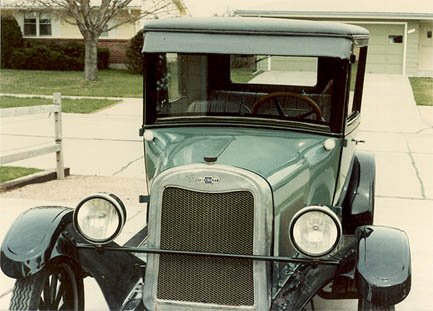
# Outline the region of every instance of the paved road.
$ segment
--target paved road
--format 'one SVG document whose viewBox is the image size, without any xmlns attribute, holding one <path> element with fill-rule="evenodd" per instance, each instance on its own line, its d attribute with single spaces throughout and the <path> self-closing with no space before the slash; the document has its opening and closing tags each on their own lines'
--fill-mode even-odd
<svg viewBox="0 0 433 311">
<path fill-rule="evenodd" d="M 366 80 L 362 126 L 359 138 L 366 140 L 365 144 L 359 145 L 359 149 L 367 150 L 375 154 L 377 167 L 375 224 L 391 226 L 403 229 L 408 233 L 411 245 L 413 278 L 411 293 L 407 299 L 397 306 L 397 310 L 431 310 L 433 293 L 433 272 L 431 266 L 433 255 L 433 244 L 431 240 L 433 231 L 433 109 L 422 109 L 422 116 L 415 105 L 407 77 L 393 75 L 368 75 Z M 64 114 L 65 158 L 66 165 L 72 168 L 72 174 L 132 177 L 143 177 L 142 145 L 138 135 L 138 129 L 141 124 L 141 109 L 139 100 L 126 102 L 92 115 L 80 115 Z M 25 126 L 14 121 L 9 121 L 1 127 L 2 146 L 6 145 L 10 148 L 17 148 L 23 142 L 29 145 L 42 144 L 52 139 L 52 125 L 51 121 L 37 119 L 33 116 L 25 120 Z M 7 198 L 7 194 L 0 197 L 0 206 L 7 211 L 0 220 L 0 240 L 13 220 L 22 210 L 35 205 L 48 203 L 27 199 Z M 87 309 L 103 310 L 107 308 L 99 290 L 92 280 L 86 280 Z M 315 308 L 321 310 L 356 310 L 356 301 L 325 301 L 315 298 Z M 14 281 L 0 275 L 0 311 L 7 308 L 10 295 L 1 296 L 12 285 Z M 48 156 L 21 162 L 16 164 L 48 168 L 54 167 L 54 159 Z M 130 220 L 131 228 L 142 222 L 144 213 L 133 205 Z M 75 202 L 62 202 L 61 203 L 73 206 Z M 129 229 L 124 234 L 130 234 L 135 229 Z"/>
</svg>

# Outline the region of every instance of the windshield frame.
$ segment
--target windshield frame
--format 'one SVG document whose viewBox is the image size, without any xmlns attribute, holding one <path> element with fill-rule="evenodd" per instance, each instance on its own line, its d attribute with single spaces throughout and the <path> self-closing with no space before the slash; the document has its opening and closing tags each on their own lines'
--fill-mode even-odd
<svg viewBox="0 0 433 311">
<path fill-rule="evenodd" d="M 326 124 L 298 121 L 300 120 L 280 119 L 264 116 L 248 116 L 226 115 L 222 116 L 216 115 L 190 115 L 157 117 L 156 104 L 150 104 L 157 102 L 156 85 L 157 76 L 155 66 L 159 53 L 144 53 L 145 62 L 144 86 L 144 127 L 173 126 L 191 126 L 207 124 L 218 125 L 217 124 L 250 127 L 272 127 L 327 133 L 342 133 L 342 120 L 346 82 L 349 65 L 348 60 L 335 58 L 334 59 L 333 67 L 335 80 L 332 103 L 332 119 Z M 252 89 L 256 91 L 262 87 L 258 84 L 246 83 L 230 83 L 231 90 L 236 91 L 248 91 Z M 323 64 L 319 64 L 317 76 L 318 84 L 321 83 L 322 75 L 330 70 L 329 65 Z M 279 91 L 282 88 L 290 89 L 291 86 L 274 85 L 276 86 L 265 85 L 266 88 L 274 88 Z M 309 88 L 314 89 L 314 87 L 302 86 L 306 89 Z M 222 54 L 205 54 L 208 55 L 224 55 Z"/>
</svg>

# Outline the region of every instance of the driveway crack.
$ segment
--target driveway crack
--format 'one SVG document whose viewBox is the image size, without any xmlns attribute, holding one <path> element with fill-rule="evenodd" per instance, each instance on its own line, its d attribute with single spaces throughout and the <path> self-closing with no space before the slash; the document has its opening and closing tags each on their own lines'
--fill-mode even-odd
<svg viewBox="0 0 433 311">
<path fill-rule="evenodd" d="M 415 170 L 416 176 L 418 180 L 419 181 L 421 194 L 423 199 L 426 199 L 427 197 L 425 191 L 425 187 L 423 182 L 418 168 L 416 165 L 415 159 L 411 150 L 409 144 L 406 139 L 406 142 L 408 150 L 408 154 L 410 158 L 411 162 L 412 165 Z"/>
<path fill-rule="evenodd" d="M 140 156 L 140 157 L 136 159 L 131 161 L 121 168 L 116 172 L 111 176 L 114 176 L 116 175 L 119 174 L 125 170 L 130 166 L 139 160 L 144 158 L 144 156 Z"/>
</svg>

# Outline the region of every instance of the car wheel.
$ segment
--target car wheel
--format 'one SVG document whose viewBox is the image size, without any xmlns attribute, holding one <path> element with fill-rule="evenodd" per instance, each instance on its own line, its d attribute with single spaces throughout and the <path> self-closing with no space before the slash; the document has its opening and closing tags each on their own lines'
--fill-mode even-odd
<svg viewBox="0 0 433 311">
<path fill-rule="evenodd" d="M 377 305 L 372 303 L 365 299 L 361 298 L 358 301 L 358 311 L 393 311 L 395 310 L 395 306 L 393 305 Z"/>
<path fill-rule="evenodd" d="M 55 263 L 48 266 L 36 274 L 29 277 L 18 279 L 16 280 L 10 304 L 10 310 L 84 310 L 84 297 L 83 280 L 72 266 L 66 263 Z"/>
</svg>

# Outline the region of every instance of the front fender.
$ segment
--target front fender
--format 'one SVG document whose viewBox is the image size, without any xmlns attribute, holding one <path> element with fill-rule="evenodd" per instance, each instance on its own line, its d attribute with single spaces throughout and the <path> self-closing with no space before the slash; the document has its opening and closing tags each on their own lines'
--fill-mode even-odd
<svg viewBox="0 0 433 311">
<path fill-rule="evenodd" d="M 355 274 L 355 279 L 357 283 L 358 289 L 362 297 L 374 304 L 381 305 L 394 305 L 406 298 L 409 293 L 411 285 L 411 258 L 408 238 L 404 231 L 397 229 L 387 227 L 375 226 L 361 226 L 356 231 L 356 236 L 358 240 L 358 255 Z"/>
<path fill-rule="evenodd" d="M 358 226 L 368 225 L 372 225 L 374 216 L 375 182 L 375 160 L 372 154 L 365 152 L 356 152 L 354 156 L 350 180 L 344 201 L 343 202 L 343 223 L 345 224 L 344 231 L 348 234 L 354 234 L 355 230 Z"/>
<path fill-rule="evenodd" d="M 8 276 L 14 278 L 26 277 L 34 274 L 41 270 L 48 262 L 52 257 L 53 249 L 60 234 L 67 225 L 72 222 L 72 208 L 56 206 L 42 206 L 29 209 L 21 214 L 15 221 L 7 233 L 1 247 L 0 255 L 1 269 Z M 57 250 L 55 250 L 56 255 L 60 255 Z"/>
</svg>

